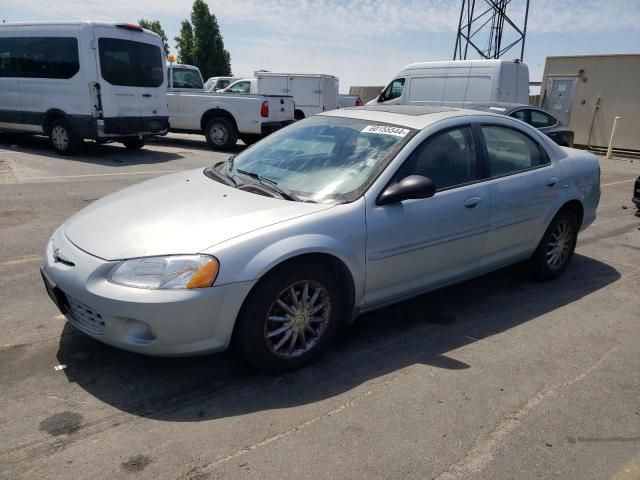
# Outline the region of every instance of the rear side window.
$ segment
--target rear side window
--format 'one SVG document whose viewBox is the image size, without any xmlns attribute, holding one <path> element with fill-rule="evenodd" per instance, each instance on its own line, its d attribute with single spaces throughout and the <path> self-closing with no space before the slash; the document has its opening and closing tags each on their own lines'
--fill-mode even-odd
<svg viewBox="0 0 640 480">
<path fill-rule="evenodd" d="M 108 83 L 119 86 L 142 87 L 159 87 L 163 82 L 164 72 L 161 49 L 157 46 L 135 41 L 111 38 L 100 38 L 98 42 L 100 65 L 102 76 Z"/>
<path fill-rule="evenodd" d="M 250 82 L 239 82 L 230 87 L 229 91 L 236 93 L 246 94 L 250 92 Z"/>
<path fill-rule="evenodd" d="M 203 89 L 203 83 L 198 71 L 192 69 L 178 68 L 173 68 L 173 88 L 184 88 Z"/>
<path fill-rule="evenodd" d="M 530 124 L 537 128 L 541 128 L 553 126 L 557 123 L 557 120 L 553 117 L 543 112 L 535 110 L 531 110 L 530 113 L 531 119 Z"/>
<path fill-rule="evenodd" d="M 492 126 L 484 125 L 482 128 L 488 152 L 489 170 L 490 176 L 500 176 L 537 167 L 548 163 L 548 158 L 540 146 L 525 134 L 511 128 L 499 126 Z"/>
<path fill-rule="evenodd" d="M 512 117 L 525 122 L 528 123 L 527 116 L 527 111 L 525 110 L 519 110 L 509 115 Z"/>
<path fill-rule="evenodd" d="M 77 38 L 70 37 L 19 37 L 17 38 L 0 38 L 0 77 L 46 78 L 57 79 L 70 79 L 80 70 Z"/>
</svg>

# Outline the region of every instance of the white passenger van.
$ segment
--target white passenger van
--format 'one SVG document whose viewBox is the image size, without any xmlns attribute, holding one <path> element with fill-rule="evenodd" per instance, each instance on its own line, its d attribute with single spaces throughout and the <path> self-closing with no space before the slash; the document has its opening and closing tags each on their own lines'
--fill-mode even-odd
<svg viewBox="0 0 640 480">
<path fill-rule="evenodd" d="M 467 103 L 490 102 L 529 103 L 529 74 L 527 65 L 518 61 L 496 60 L 459 60 L 457 61 L 425 62 L 410 64 L 403 68 L 377 98 L 369 102 L 368 105 L 389 104 L 427 105 L 460 107 Z"/>
<path fill-rule="evenodd" d="M 239 80 L 225 88 L 222 92 L 228 92 L 240 94 L 245 93 L 264 95 L 284 95 L 293 97 L 295 104 L 295 119 L 299 120 L 318 113 L 338 108 L 339 79 L 333 75 L 319 74 L 280 73 L 270 72 L 255 72 L 253 78 L 247 78 Z"/>
<path fill-rule="evenodd" d="M 166 96 L 165 62 L 162 42 L 159 36 L 136 25 L 87 22 L 68 23 L 28 23 L 0 24 L 0 130 L 46 134 L 53 148 L 60 154 L 74 154 L 84 138 L 101 142 L 120 141 L 128 148 L 137 149 L 144 146 L 144 136 L 167 133 L 169 125 L 169 119 Z"/>
</svg>

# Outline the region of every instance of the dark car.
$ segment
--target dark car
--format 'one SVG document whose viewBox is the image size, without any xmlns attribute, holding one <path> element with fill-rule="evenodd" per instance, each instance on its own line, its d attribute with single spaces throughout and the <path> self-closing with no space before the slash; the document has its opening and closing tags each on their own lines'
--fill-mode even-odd
<svg viewBox="0 0 640 480">
<path fill-rule="evenodd" d="M 633 203 L 635 204 L 639 211 L 640 211 L 640 175 L 635 181 L 633 197 L 632 198 Z"/>
<path fill-rule="evenodd" d="M 565 126 L 557 119 L 545 111 L 539 108 L 524 104 L 508 103 L 475 103 L 473 104 L 466 104 L 464 108 L 502 114 L 518 119 L 533 126 L 555 141 L 559 145 L 564 146 L 573 147 L 574 132 Z"/>
</svg>

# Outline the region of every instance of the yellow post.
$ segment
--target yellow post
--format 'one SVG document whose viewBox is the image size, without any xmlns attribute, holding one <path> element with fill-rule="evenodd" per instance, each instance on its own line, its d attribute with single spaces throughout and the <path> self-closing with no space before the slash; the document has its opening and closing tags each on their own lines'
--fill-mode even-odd
<svg viewBox="0 0 640 480">
<path fill-rule="evenodd" d="M 616 128 L 618 120 L 622 117 L 616 116 L 614 120 L 614 123 L 612 129 L 608 148 L 607 153 L 607 158 L 609 159 L 612 157 L 613 141 Z"/>
</svg>

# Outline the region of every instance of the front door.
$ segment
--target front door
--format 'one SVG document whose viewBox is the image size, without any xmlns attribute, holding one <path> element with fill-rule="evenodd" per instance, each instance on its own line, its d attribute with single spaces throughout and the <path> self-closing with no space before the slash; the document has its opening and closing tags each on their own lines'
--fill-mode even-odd
<svg viewBox="0 0 640 480">
<path fill-rule="evenodd" d="M 569 125 L 574 90 L 576 81 L 576 77 L 548 77 L 547 89 L 543 103 L 543 108 L 551 113 L 565 125 Z"/>
<path fill-rule="evenodd" d="M 470 273 L 478 264 L 483 254 L 490 220 L 490 202 L 488 186 L 478 180 L 481 174 L 471 127 L 463 126 L 436 133 L 420 145 L 399 170 L 393 181 L 399 181 L 407 176 L 416 174 L 431 178 L 436 183 L 437 193 L 431 198 L 410 200 L 368 209 L 366 214 L 367 234 L 367 258 L 365 303 L 368 308 L 456 280 Z"/>
</svg>

